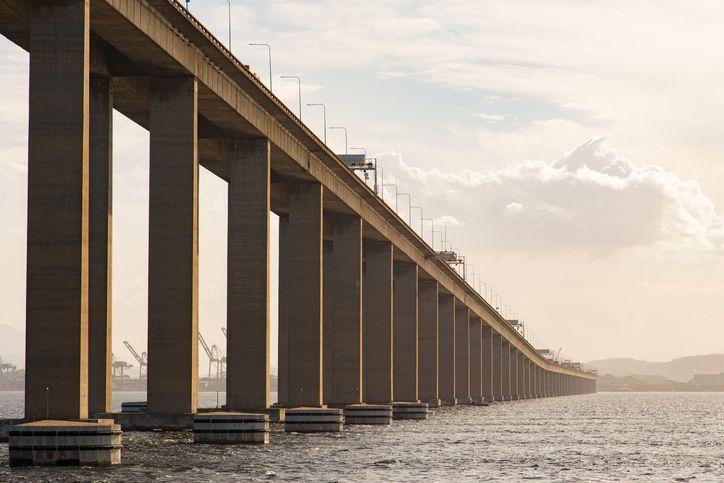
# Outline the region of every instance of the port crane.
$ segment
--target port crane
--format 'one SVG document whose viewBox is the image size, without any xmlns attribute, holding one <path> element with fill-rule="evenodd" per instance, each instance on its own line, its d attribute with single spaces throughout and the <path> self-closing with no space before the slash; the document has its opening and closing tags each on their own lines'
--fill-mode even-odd
<svg viewBox="0 0 724 483">
<path fill-rule="evenodd" d="M 123 342 L 125 346 L 137 361 L 139 365 L 139 379 L 143 379 L 143 368 L 147 366 L 147 352 L 142 352 L 141 356 L 132 346 L 129 342 L 124 340 Z"/>
<path fill-rule="evenodd" d="M 216 379 L 221 379 L 224 373 L 224 365 L 226 362 L 226 358 L 215 344 L 210 347 L 199 331 L 199 341 L 209 360 L 209 368 L 208 377 L 210 381 L 212 378 L 212 366 L 216 366 Z"/>
<path fill-rule="evenodd" d="M 129 378 L 125 373 L 126 369 L 129 369 L 133 367 L 133 365 L 119 359 L 112 353 L 112 376 L 114 381 L 119 381 Z"/>
</svg>

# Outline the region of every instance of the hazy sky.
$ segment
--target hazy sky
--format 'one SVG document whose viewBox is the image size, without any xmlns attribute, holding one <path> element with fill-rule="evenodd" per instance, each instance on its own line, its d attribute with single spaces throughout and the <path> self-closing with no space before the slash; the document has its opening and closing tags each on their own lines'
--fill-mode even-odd
<svg viewBox="0 0 724 483">
<path fill-rule="evenodd" d="M 619 355 L 660 361 L 680 356 L 724 351 L 724 221 L 720 214 L 724 205 L 724 126 L 724 63 L 720 62 L 724 35 L 724 4 L 720 1 L 612 0 L 605 2 L 563 0 L 312 2 L 233 2 L 233 53 L 268 81 L 266 51 L 248 42 L 267 42 L 273 45 L 274 90 L 291 108 L 297 109 L 296 85 L 277 76 L 296 73 L 303 77 L 303 102 L 326 102 L 328 122 L 348 127 L 351 146 L 364 146 L 381 160 L 386 178 L 424 207 L 424 216 L 450 220 L 448 238 L 548 345 L 582 361 Z M 130 360 L 122 344 L 124 338 L 145 349 L 146 339 L 148 181 L 148 134 L 116 112 L 114 119 L 114 352 Z M 0 37 L 0 225 L 0 303 L 3 308 L 1 322 L 21 329 L 24 325 L 28 54 Z M 210 341 L 222 344 L 225 317 L 226 185 L 202 171 L 200 240 L 201 330 Z M 227 40 L 227 7 L 224 1 L 192 0 L 190 8 L 223 42 Z M 305 107 L 302 118 L 322 136 L 321 111 Z M 340 153 L 345 148 L 342 133 L 331 130 L 328 143 Z M 407 218 L 405 199 L 400 198 L 400 212 Z"/>
</svg>

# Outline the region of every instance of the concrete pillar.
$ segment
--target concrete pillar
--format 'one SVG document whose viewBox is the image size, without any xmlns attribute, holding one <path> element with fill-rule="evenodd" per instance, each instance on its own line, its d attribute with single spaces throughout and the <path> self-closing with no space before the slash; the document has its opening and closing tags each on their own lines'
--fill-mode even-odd
<svg viewBox="0 0 724 483">
<path fill-rule="evenodd" d="M 88 206 L 89 160 L 88 132 L 89 118 L 89 0 L 72 0 L 61 2 L 37 0 L 30 7 L 30 40 L 29 128 L 27 241 L 25 416 L 29 418 L 86 418 L 88 414 Z"/>
<path fill-rule="evenodd" d="M 289 313 L 288 299 L 289 291 L 289 218 L 288 214 L 279 215 L 279 242 L 278 289 L 278 404 L 284 407 L 288 405 L 288 378 L 289 372 L 288 367 Z"/>
<path fill-rule="evenodd" d="M 482 368 L 483 359 L 482 356 L 482 334 L 481 321 L 480 317 L 471 315 L 469 320 L 470 348 L 469 366 L 470 374 L 470 397 L 472 402 L 479 403 L 483 402 Z"/>
<path fill-rule="evenodd" d="M 455 384 L 456 389 L 455 392 L 458 403 L 470 404 L 470 392 L 469 388 L 470 380 L 470 337 L 469 314 L 469 309 L 464 306 L 456 306 L 455 319 L 455 371 L 456 375 Z"/>
<path fill-rule="evenodd" d="M 332 295 L 333 311 L 333 322 L 332 398 L 332 405 L 341 405 L 361 403 L 363 399 L 362 388 L 362 256 L 362 219 L 357 216 L 340 216 L 334 218 L 333 229 L 333 262 L 334 284 Z"/>
<path fill-rule="evenodd" d="M 485 401 L 490 402 L 494 400 L 494 394 L 493 357 L 493 331 L 491 327 L 483 322 L 482 325 L 482 373 L 483 395 Z"/>
<path fill-rule="evenodd" d="M 88 309 L 88 408 L 89 416 L 112 410 L 112 386 L 111 375 L 112 353 L 112 134 L 113 100 L 111 78 L 104 76 L 92 76 L 90 80 L 89 177 L 89 266 Z"/>
<path fill-rule="evenodd" d="M 494 331 L 493 334 L 493 396 L 495 401 L 499 401 L 503 400 L 503 379 L 502 338 L 500 334 Z"/>
<path fill-rule="evenodd" d="M 511 399 L 515 400 L 519 399 L 519 393 L 518 370 L 518 350 L 511 345 L 510 350 L 510 361 Z"/>
<path fill-rule="evenodd" d="M 455 302 L 453 295 L 439 294 L 439 301 L 438 311 L 439 323 L 439 365 L 438 378 L 439 396 L 443 404 L 456 404 L 455 391 Z"/>
<path fill-rule="evenodd" d="M 269 404 L 269 374 L 270 370 L 269 353 L 270 338 L 269 327 L 269 302 L 270 192 L 270 144 L 268 139 L 235 140 L 228 189 L 227 295 L 227 408 L 233 410 L 267 408 Z"/>
<path fill-rule="evenodd" d="M 322 360 L 323 274 L 322 258 L 323 214 L 323 189 L 320 183 L 296 183 L 290 188 L 289 199 L 288 296 L 288 406 L 318 406 L 322 405 L 323 389 Z"/>
<path fill-rule="evenodd" d="M 511 400 L 511 367 L 510 344 L 507 340 L 503 339 L 501 349 L 501 367 L 502 389 L 503 400 Z"/>
<path fill-rule="evenodd" d="M 527 397 L 525 383 L 525 356 L 521 351 L 517 351 L 517 368 L 518 390 L 518 399 L 524 399 Z"/>
<path fill-rule="evenodd" d="M 150 130 L 149 254 L 148 311 L 148 411 L 152 413 L 183 414 L 196 412 L 198 401 L 198 232 L 197 81 L 194 77 L 154 77 L 151 81 Z"/>
<path fill-rule="evenodd" d="M 333 375 L 334 367 L 333 363 L 334 351 L 334 287 L 335 279 L 333 257 L 333 244 L 332 240 L 325 239 L 323 242 L 323 281 L 322 283 L 324 296 L 322 301 L 323 307 L 323 334 L 322 339 L 323 347 L 322 351 L 323 357 L 322 365 L 323 369 L 323 404 L 332 404 L 333 392 Z"/>
<path fill-rule="evenodd" d="M 421 280 L 419 284 L 418 303 L 418 324 L 419 336 L 418 359 L 418 396 L 421 401 L 426 402 L 435 406 L 439 405 L 438 377 L 438 285 L 436 281 Z"/>
<path fill-rule="evenodd" d="M 410 263 L 395 263 L 394 267 L 393 340 L 393 369 L 394 397 L 395 401 L 408 401 L 413 402 L 418 400 L 418 268 L 416 264 Z"/>
<path fill-rule="evenodd" d="M 364 380 L 364 401 L 372 403 L 389 403 L 393 400 L 393 245 L 388 242 L 380 242 L 364 241 L 365 265 L 365 277 L 363 283 L 363 310 L 364 358 L 363 362 Z"/>
<path fill-rule="evenodd" d="M 529 398 L 535 398 L 534 384 L 533 363 L 528 358 L 526 362 L 527 389 L 527 393 Z"/>
</svg>

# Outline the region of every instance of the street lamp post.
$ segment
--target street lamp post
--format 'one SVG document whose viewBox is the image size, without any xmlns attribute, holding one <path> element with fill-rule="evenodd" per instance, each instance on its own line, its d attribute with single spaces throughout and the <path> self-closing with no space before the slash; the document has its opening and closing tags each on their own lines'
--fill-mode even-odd
<svg viewBox="0 0 724 483">
<path fill-rule="evenodd" d="M 231 16 L 231 0 L 227 0 L 228 8 L 228 47 L 229 51 L 231 51 L 232 45 L 232 37 Z"/>
<path fill-rule="evenodd" d="M 423 211 L 421 206 L 410 206 L 410 214 L 413 208 L 414 209 L 419 209 L 420 211 L 420 233 L 422 233 L 422 227 Z"/>
<path fill-rule="evenodd" d="M 333 130 L 331 129 L 340 130 L 344 130 L 345 140 L 345 154 L 348 154 L 348 132 L 346 127 L 340 126 L 332 126 L 328 129 Z"/>
<path fill-rule="evenodd" d="M 323 118 L 324 132 L 323 136 L 324 140 L 324 143 L 327 144 L 327 139 L 326 135 L 327 131 L 326 114 L 326 108 L 325 104 L 321 103 L 308 103 L 307 106 L 310 107 L 314 106 L 318 106 L 322 107 L 323 113 Z"/>
<path fill-rule="evenodd" d="M 410 226 L 412 226 L 411 221 L 411 207 L 410 209 L 411 203 L 411 197 L 409 193 L 400 193 L 395 196 L 407 196 L 408 200 L 408 222 Z M 397 205 L 397 200 L 396 203 Z"/>
<path fill-rule="evenodd" d="M 283 75 L 279 77 L 285 79 L 293 79 L 297 80 L 298 86 L 298 94 L 299 114 L 299 119 L 301 122 L 302 118 L 302 108 L 301 85 L 301 77 L 297 75 Z"/>
<path fill-rule="evenodd" d="M 249 43 L 250 46 L 263 46 L 267 48 L 268 50 L 269 75 L 269 88 L 273 93 L 273 88 L 272 65 L 272 59 L 271 48 L 270 44 L 264 43 Z"/>
<path fill-rule="evenodd" d="M 385 186 L 390 186 L 394 187 L 395 193 L 395 212 L 399 211 L 398 210 L 398 204 L 397 200 L 398 194 L 397 185 L 395 184 L 384 184 L 382 185 L 383 193 L 383 201 L 384 199 L 384 190 Z"/>
</svg>

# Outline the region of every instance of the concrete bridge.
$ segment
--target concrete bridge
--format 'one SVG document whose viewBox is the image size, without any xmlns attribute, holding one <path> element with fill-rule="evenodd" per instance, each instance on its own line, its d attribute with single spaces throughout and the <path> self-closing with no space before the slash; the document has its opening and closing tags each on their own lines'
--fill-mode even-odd
<svg viewBox="0 0 724 483">
<path fill-rule="evenodd" d="M 112 112 L 114 108 L 150 131 L 149 274 L 148 287 L 148 412 L 172 415 L 198 411 L 198 172 L 200 164 L 228 182 L 228 320 L 227 398 L 229 410 L 269 407 L 270 211 L 279 215 L 279 404 L 286 407 L 422 401 L 447 404 L 577 394 L 596 391 L 594 375 L 557 364 L 542 356 L 285 106 L 238 60 L 175 0 L 0 0 L 0 32 L 30 53 L 27 274 L 26 418 L 55 418 L 82 418 L 110 410 Z"/>
</svg>

